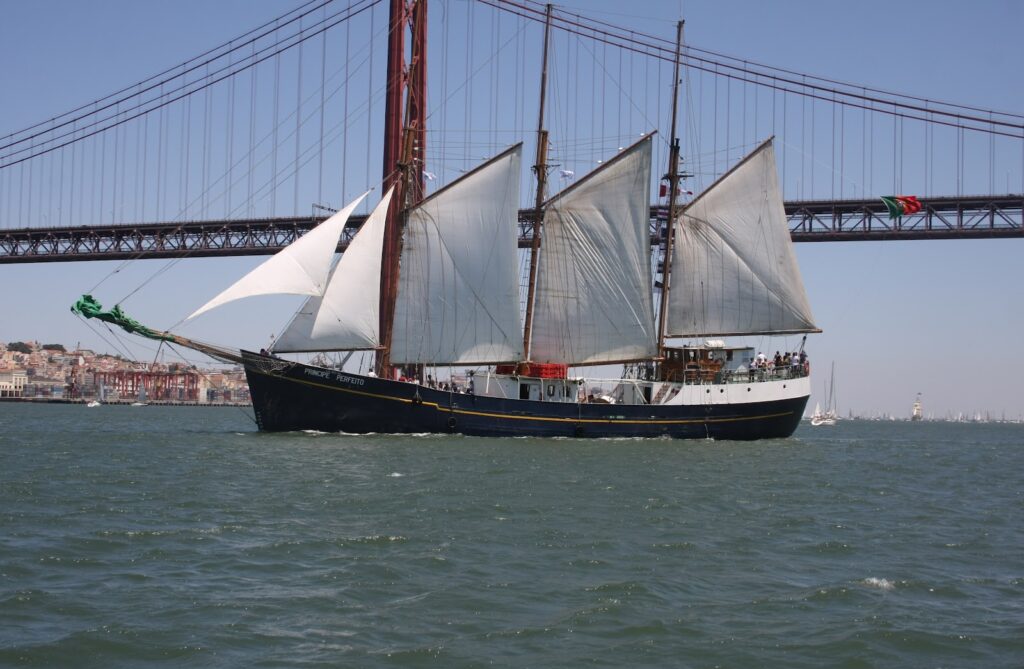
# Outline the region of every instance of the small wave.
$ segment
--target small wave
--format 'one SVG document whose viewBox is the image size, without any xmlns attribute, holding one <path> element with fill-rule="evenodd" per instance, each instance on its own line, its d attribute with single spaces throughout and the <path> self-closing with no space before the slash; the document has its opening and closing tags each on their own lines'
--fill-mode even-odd
<svg viewBox="0 0 1024 669">
<path fill-rule="evenodd" d="M 442 645 L 414 648 L 404 649 L 390 649 L 373 652 L 396 662 L 414 664 L 424 659 L 431 660 L 435 660 L 441 657 L 444 651 L 444 645 Z"/>
<path fill-rule="evenodd" d="M 405 475 L 399 472 L 393 472 L 387 475 L 387 476 L 391 478 L 400 478 L 405 476 Z"/>
<path fill-rule="evenodd" d="M 597 593 L 604 597 L 612 598 L 621 597 L 628 597 L 648 594 L 648 590 L 643 583 L 636 581 L 626 581 L 622 582 L 609 582 L 583 588 L 587 592 L 592 592 Z"/>
<path fill-rule="evenodd" d="M 0 600 L 0 602 L 5 608 L 19 604 L 31 603 L 35 600 L 45 599 L 50 596 L 46 591 L 35 589 L 23 589 L 12 592 L 8 597 Z"/>
<path fill-rule="evenodd" d="M 846 587 L 836 586 L 825 586 L 816 589 L 805 597 L 805 600 L 814 602 L 819 601 L 824 601 L 843 600 L 849 597 L 850 591 Z"/>
<path fill-rule="evenodd" d="M 854 552 L 853 547 L 846 543 L 839 541 L 829 541 L 821 542 L 813 546 L 812 550 L 818 553 L 829 554 L 840 554 Z"/>
<path fill-rule="evenodd" d="M 396 542 L 403 542 L 408 541 L 406 537 L 399 535 L 368 535 L 370 536 L 355 537 L 349 538 L 343 542 L 347 544 L 386 544 Z"/>
<path fill-rule="evenodd" d="M 886 591 L 894 590 L 896 586 L 895 582 L 885 578 L 869 577 L 859 582 L 868 587 L 874 588 Z"/>
</svg>

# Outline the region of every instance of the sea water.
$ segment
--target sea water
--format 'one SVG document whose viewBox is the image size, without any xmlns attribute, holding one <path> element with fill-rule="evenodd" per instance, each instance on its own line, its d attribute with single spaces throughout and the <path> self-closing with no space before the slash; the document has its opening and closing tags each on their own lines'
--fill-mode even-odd
<svg viewBox="0 0 1024 669">
<path fill-rule="evenodd" d="M 1024 425 L 843 421 L 831 428 L 802 425 L 792 439 L 742 443 L 717 441 L 526 439 L 257 432 L 247 409 L 0 404 L 0 665 L 62 667 L 218 666 L 445 667 L 1024 667 Z"/>
</svg>

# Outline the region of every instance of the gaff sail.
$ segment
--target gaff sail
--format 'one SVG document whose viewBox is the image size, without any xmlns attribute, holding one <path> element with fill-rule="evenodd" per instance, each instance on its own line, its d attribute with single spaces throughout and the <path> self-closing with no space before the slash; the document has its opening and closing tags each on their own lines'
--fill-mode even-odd
<svg viewBox="0 0 1024 669">
<path fill-rule="evenodd" d="M 648 359 L 657 354 L 650 257 L 649 206 L 652 132 L 546 203 L 530 353 L 531 361 L 581 365 Z"/>
<path fill-rule="evenodd" d="M 700 195 L 684 209 L 676 223 L 668 312 L 667 335 L 680 337 L 767 334 L 787 334 L 817 332 L 793 248 L 776 172 L 773 144 L 770 138 Z"/>
<path fill-rule="evenodd" d="M 408 212 L 400 264 L 400 272 L 390 359 L 395 364 L 487 364 L 522 360 L 522 350 L 517 257 L 517 231 L 522 143 L 514 146 L 422 201 Z"/>
</svg>

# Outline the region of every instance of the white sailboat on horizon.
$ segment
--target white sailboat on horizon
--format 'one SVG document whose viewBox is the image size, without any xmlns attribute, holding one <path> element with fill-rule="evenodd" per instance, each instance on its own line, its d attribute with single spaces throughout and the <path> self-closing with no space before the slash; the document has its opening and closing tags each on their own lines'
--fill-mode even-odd
<svg viewBox="0 0 1024 669">
<path fill-rule="evenodd" d="M 822 413 L 820 403 L 816 403 L 814 413 L 811 417 L 811 424 L 814 426 L 833 426 L 839 420 L 836 406 L 835 389 L 835 365 L 833 361 L 832 365 L 829 386 L 826 395 L 826 409 Z"/>
</svg>

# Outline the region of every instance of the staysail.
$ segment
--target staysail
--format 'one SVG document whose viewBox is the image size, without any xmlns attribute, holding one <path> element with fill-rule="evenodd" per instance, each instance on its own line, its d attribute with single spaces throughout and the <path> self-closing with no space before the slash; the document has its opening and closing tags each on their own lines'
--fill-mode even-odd
<svg viewBox="0 0 1024 669">
<path fill-rule="evenodd" d="M 367 191 L 341 210 L 251 271 L 190 315 L 186 320 L 190 320 L 207 311 L 231 301 L 258 295 L 281 294 L 323 295 L 340 235 L 351 213 L 367 195 Z"/>
<path fill-rule="evenodd" d="M 770 138 L 705 191 L 684 209 L 676 224 L 668 312 L 667 335 L 683 337 L 717 335 L 778 334 L 817 332 L 793 248 L 779 186 L 772 142 Z"/>
<path fill-rule="evenodd" d="M 386 216 L 394 190 L 393 186 L 387 192 L 369 216 L 333 269 L 324 295 L 309 297 L 272 347 L 275 353 L 367 349 L 379 346 L 379 302 L 382 247 Z"/>
<path fill-rule="evenodd" d="M 543 247 L 540 256 L 530 356 L 531 361 L 583 365 L 651 358 L 657 351 L 651 278 L 649 224 L 649 199 L 652 135 L 648 135 L 545 204 Z"/>
<path fill-rule="evenodd" d="M 521 144 L 516 145 L 429 197 L 409 211 L 405 229 L 391 351 L 392 363 L 482 364 L 522 360 L 517 254 L 517 228 L 520 178 Z"/>
</svg>

